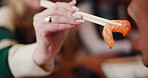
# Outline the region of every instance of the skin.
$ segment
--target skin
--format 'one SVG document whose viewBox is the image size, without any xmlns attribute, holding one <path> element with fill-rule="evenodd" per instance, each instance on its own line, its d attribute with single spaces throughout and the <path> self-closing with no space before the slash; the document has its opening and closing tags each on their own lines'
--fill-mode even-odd
<svg viewBox="0 0 148 78">
<path fill-rule="evenodd" d="M 82 20 L 80 15 L 78 15 L 79 17 L 72 15 L 76 12 L 74 11 L 80 10 L 75 6 L 76 2 L 75 0 L 72 1 L 68 3 L 63 2 L 59 2 L 55 3 L 55 5 L 50 8 L 46 9 L 43 11 L 34 15 L 33 21 L 34 29 L 35 29 L 37 48 L 35 50 L 33 57 L 34 62 L 41 67 L 45 68 L 47 64 L 50 63 L 50 62 L 59 51 L 60 50 L 62 45 L 63 45 L 65 34 L 65 32 L 66 30 L 74 28 L 78 26 L 84 22 L 84 20 Z M 42 10 L 42 7 L 40 7 L 40 0 L 23 0 L 23 3 L 26 5 L 24 6 L 28 8 L 32 11 L 33 11 L 37 12 Z M 49 16 L 51 16 L 52 22 L 49 22 L 45 21 L 45 18 Z M 75 7 L 75 9 L 73 8 L 71 7 Z"/>
<path fill-rule="evenodd" d="M 49 8 L 39 13 L 34 16 L 34 22 L 33 22 L 35 30 L 37 41 L 37 47 L 35 51 L 34 56 L 33 58 L 36 63 L 41 66 L 46 65 L 47 61 L 49 61 L 54 58 L 54 57 L 59 51 L 60 50 L 63 43 L 65 34 L 65 30 L 66 30 L 77 27 L 79 25 L 83 23 L 75 21 L 80 19 L 81 18 L 77 18 L 71 15 L 77 10 L 72 9 L 72 6 L 75 6 L 76 2 L 77 1 L 73 1 L 69 3 L 59 2 L 55 3 L 55 5 L 51 8 Z M 45 17 L 52 15 L 51 20 L 52 18 L 52 22 L 49 22 L 51 23 L 45 21 Z"/>
<path fill-rule="evenodd" d="M 143 57 L 143 61 L 144 65 L 148 67 L 148 4 L 147 6 L 148 0 L 132 0 L 128 8 L 128 12 L 129 14 L 133 19 L 136 23 L 138 27 L 139 31 L 140 38 L 138 38 L 140 39 L 136 41 L 139 41 L 139 47 L 138 47 L 141 51 Z"/>
<path fill-rule="evenodd" d="M 44 11 L 35 15 L 34 20 L 34 26 L 36 34 L 38 47 L 37 47 L 33 58 L 35 62 L 39 65 L 44 65 L 46 62 L 47 61 L 51 59 L 57 54 L 60 49 L 62 45 L 64 40 L 65 30 L 70 29 L 76 27 L 83 23 L 77 22 L 76 23 L 76 18 L 71 16 L 71 15 L 76 11 L 70 8 L 75 5 L 75 2 L 70 2 L 72 3 L 57 3 L 51 8 L 47 9 Z M 148 21 L 147 23 L 148 17 L 148 4 L 147 6 L 148 1 L 146 0 L 132 0 L 128 8 L 129 15 L 132 17 L 138 26 L 140 35 L 139 45 L 143 56 L 143 61 L 146 67 L 147 65 L 148 67 L 148 47 L 147 49 L 148 43 L 148 37 L 147 33 L 148 29 Z M 45 22 L 44 19 L 46 17 L 50 15 L 52 15 L 52 23 Z M 35 9 L 38 7 L 34 8 Z"/>
</svg>

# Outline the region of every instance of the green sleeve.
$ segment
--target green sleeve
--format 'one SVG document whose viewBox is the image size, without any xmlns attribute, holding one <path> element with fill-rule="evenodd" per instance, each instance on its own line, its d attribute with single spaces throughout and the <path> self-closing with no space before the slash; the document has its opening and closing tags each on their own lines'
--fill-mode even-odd
<svg viewBox="0 0 148 78">
<path fill-rule="evenodd" d="M 6 47 L 8 48 L 1 49 L 0 52 L 0 78 L 13 78 L 13 76 L 9 68 L 8 61 L 8 54 L 10 47 Z"/>
<path fill-rule="evenodd" d="M 7 39 L 15 39 L 14 34 L 10 31 L 7 29 L 3 27 L 0 27 L 0 40 Z"/>
<path fill-rule="evenodd" d="M 0 78 L 13 78 L 13 74 L 12 76 L 11 72 L 9 68 L 8 59 L 9 49 L 12 47 L 5 47 L 7 48 L 0 49 Z M 8 30 L 8 29 L 1 27 L 0 28 L 0 41 L 4 39 L 14 39 L 14 37 L 13 33 Z"/>
</svg>

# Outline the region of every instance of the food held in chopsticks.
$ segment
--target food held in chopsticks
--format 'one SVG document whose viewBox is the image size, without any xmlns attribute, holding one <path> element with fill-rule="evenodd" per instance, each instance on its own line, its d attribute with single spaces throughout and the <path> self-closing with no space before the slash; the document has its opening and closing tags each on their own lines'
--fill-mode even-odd
<svg viewBox="0 0 148 78">
<path fill-rule="evenodd" d="M 102 34 L 106 43 L 108 44 L 111 49 L 114 45 L 114 39 L 112 35 L 112 32 L 117 32 L 121 33 L 125 36 L 128 35 L 129 32 L 131 28 L 130 23 L 129 21 L 125 20 L 111 20 L 113 21 L 99 17 L 86 13 L 79 11 L 78 11 L 74 13 L 81 15 L 82 15 L 84 20 L 98 24 L 102 26 L 104 26 L 103 32 Z M 41 6 L 47 8 L 51 7 L 55 4 L 53 2 L 44 0 L 41 0 L 40 5 Z"/>
<path fill-rule="evenodd" d="M 123 25 L 121 26 L 120 26 L 112 24 L 107 23 L 104 27 L 102 34 L 105 41 L 109 46 L 111 49 L 114 45 L 114 39 L 112 33 L 113 32 L 117 32 L 121 33 L 125 36 L 128 35 L 129 31 L 130 33 L 131 26 L 129 21 L 125 20 L 111 20 L 118 23 L 121 23 Z"/>
<path fill-rule="evenodd" d="M 75 13 L 81 15 L 82 15 L 84 20 L 98 24 L 102 26 L 103 26 L 107 25 L 105 24 L 108 23 L 121 26 L 122 24 L 112 21 L 111 21 L 107 19 L 106 19 L 96 16 L 86 13 L 80 11 L 76 11 Z M 53 6 L 55 4 L 53 2 L 44 0 L 41 0 L 40 5 L 41 6 L 45 8 L 49 8 Z"/>
</svg>

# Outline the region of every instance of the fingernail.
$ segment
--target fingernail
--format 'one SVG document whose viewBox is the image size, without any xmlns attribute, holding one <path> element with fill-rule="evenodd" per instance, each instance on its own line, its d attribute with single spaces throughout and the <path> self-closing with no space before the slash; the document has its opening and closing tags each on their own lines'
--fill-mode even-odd
<svg viewBox="0 0 148 78">
<path fill-rule="evenodd" d="M 74 2 L 75 5 L 77 1 L 75 0 L 71 0 Z"/>
<path fill-rule="evenodd" d="M 78 14 L 74 13 L 71 15 L 77 18 L 81 18 L 82 16 Z"/>
<path fill-rule="evenodd" d="M 72 1 L 76 3 L 76 0 L 72 0 Z"/>
<path fill-rule="evenodd" d="M 81 22 L 82 23 L 86 21 L 81 19 L 80 20 L 76 20 L 76 22 Z"/>
<path fill-rule="evenodd" d="M 72 9 L 78 11 L 80 9 L 76 7 L 77 6 L 72 6 Z"/>
</svg>

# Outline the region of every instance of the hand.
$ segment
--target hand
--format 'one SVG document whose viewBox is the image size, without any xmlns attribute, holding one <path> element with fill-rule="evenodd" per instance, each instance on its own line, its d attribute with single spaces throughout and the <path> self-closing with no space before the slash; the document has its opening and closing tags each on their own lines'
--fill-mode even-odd
<svg viewBox="0 0 148 78">
<path fill-rule="evenodd" d="M 48 61 L 54 57 L 59 51 L 60 50 L 63 43 L 65 34 L 65 30 L 69 29 L 74 28 L 83 23 L 85 21 L 81 19 L 81 15 L 74 14 L 76 13 L 74 12 L 78 10 L 78 8 L 74 6 L 76 3 L 77 2 L 73 1 L 69 3 L 60 2 L 56 3 L 55 4 L 53 7 L 47 9 L 42 12 L 35 15 L 34 18 L 34 26 L 36 34 L 38 48 L 37 46 L 34 56 L 34 61 L 39 65 L 43 65 Z M 51 16 L 51 21 L 50 23 L 45 21 L 45 19 L 47 16 Z"/>
</svg>

